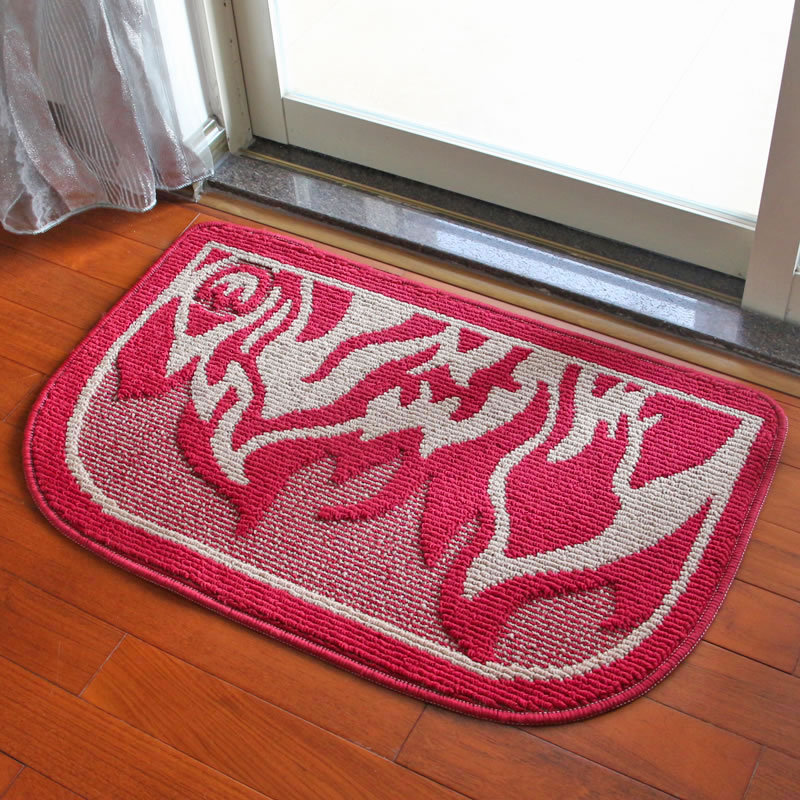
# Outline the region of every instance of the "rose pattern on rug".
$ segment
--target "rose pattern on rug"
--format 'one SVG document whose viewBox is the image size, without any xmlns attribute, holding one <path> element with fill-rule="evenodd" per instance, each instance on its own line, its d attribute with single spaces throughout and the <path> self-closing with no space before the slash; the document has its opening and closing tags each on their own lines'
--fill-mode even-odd
<svg viewBox="0 0 800 800">
<path fill-rule="evenodd" d="M 295 242 L 226 226 L 201 226 L 183 238 L 110 316 L 101 348 L 83 345 L 81 369 L 65 368 L 44 393 L 30 426 L 29 480 L 58 526 L 143 574 L 372 678 L 451 707 L 504 721 L 539 722 L 573 719 L 613 707 L 645 691 L 688 652 L 710 622 L 732 578 L 776 463 L 785 423 L 774 402 L 753 391 L 465 301 L 321 253 Z M 35 447 L 56 437 L 64 459 L 60 475 L 50 476 Z M 51 420 L 39 430 L 34 419 L 57 402 L 63 426 Z"/>
</svg>

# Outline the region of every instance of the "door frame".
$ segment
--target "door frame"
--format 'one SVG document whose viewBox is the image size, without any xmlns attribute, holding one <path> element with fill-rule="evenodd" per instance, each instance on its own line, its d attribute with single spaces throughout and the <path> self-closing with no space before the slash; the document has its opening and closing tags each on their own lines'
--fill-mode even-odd
<svg viewBox="0 0 800 800">
<path fill-rule="evenodd" d="M 303 95 L 281 92 L 281 56 L 276 46 L 271 22 L 275 14 L 273 0 L 230 0 L 242 70 L 249 97 L 250 124 L 257 135 L 322 153 L 491 202 L 596 234 L 741 277 L 747 275 L 744 306 L 772 316 L 800 321 L 800 276 L 795 275 L 800 231 L 800 3 L 796 3 L 757 228 L 755 221 L 721 214 L 680 202 L 666 203 L 606 181 L 542 163 L 511 161 L 498 154 L 443 137 L 433 139 L 408 124 L 331 106 Z"/>
<path fill-rule="evenodd" d="M 755 235 L 743 301 L 743 307 L 800 324 L 800 6 L 800 2 L 795 2 L 782 80 Z"/>
</svg>

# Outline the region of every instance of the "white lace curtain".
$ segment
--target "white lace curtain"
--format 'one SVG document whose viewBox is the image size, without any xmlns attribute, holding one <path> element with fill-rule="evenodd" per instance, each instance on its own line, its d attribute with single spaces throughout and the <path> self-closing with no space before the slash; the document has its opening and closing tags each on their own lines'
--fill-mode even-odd
<svg viewBox="0 0 800 800">
<path fill-rule="evenodd" d="M 156 189 L 178 189 L 212 173 L 210 152 L 189 149 L 182 140 L 151 0 L 0 0 L 0 221 L 6 229 L 20 233 L 42 232 L 80 210 L 101 205 L 143 211 L 154 204 Z"/>
</svg>

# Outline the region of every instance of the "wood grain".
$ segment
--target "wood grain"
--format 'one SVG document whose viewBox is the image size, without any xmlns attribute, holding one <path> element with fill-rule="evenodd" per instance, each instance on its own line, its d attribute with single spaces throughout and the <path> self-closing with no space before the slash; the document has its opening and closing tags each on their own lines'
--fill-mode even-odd
<svg viewBox="0 0 800 800">
<path fill-rule="evenodd" d="M 797 529 L 800 519 L 800 469 L 781 462 L 778 467 L 770 490 L 761 512 L 760 519 L 789 528 Z"/>
<path fill-rule="evenodd" d="M 653 701 L 645 697 L 609 713 L 572 724 L 530 728 L 531 734 L 638 779 L 671 794 L 696 800 L 724 800 L 742 797 L 747 786 L 761 750 L 758 744 Z"/>
<path fill-rule="evenodd" d="M 800 679 L 708 643 L 701 643 L 689 657 L 665 680 L 650 691 L 649 697 L 755 741 L 795 756 L 800 755 L 800 728 L 797 724 L 797 710 L 800 706 Z"/>
<path fill-rule="evenodd" d="M 462 717 L 428 706 L 397 758 L 399 763 L 479 800 L 495 800 L 501 798 L 547 798 L 551 800 L 578 800 L 582 798 L 658 798 L 666 796 L 655 789 L 584 759 L 531 735 L 520 729 Z"/>
<path fill-rule="evenodd" d="M 766 386 L 754 384 L 750 384 L 752 387 L 769 395 L 778 401 L 787 415 L 789 415 L 790 410 L 800 409 L 800 392 L 797 394 L 788 394 Z M 792 426 L 791 419 L 788 427 Z M 725 376 L 723 371 L 722 375 Z"/>
<path fill-rule="evenodd" d="M 704 637 L 707 641 L 791 673 L 800 657 L 800 603 L 737 580 L 733 584 L 717 616 Z"/>
<path fill-rule="evenodd" d="M 759 520 L 754 530 L 738 574 L 740 579 L 800 602 L 800 532 L 764 521 Z"/>
<path fill-rule="evenodd" d="M 99 559 L 56 533 L 36 512 L 0 499 L 0 518 L 16 520 L 5 532 L 0 525 L 0 561 L 8 570 L 77 607 L 313 723 L 383 755 L 393 758 L 424 707 L 420 701 L 392 692 L 229 621 L 181 597 L 143 581 Z"/>
<path fill-rule="evenodd" d="M 30 390 L 21 399 L 11 410 L 6 416 L 3 421 L 9 425 L 20 429 L 24 429 L 31 411 L 46 383 L 46 377 L 42 376 L 40 381 Z"/>
<path fill-rule="evenodd" d="M 166 743 L 277 800 L 303 797 L 348 800 L 354 796 L 384 800 L 412 798 L 452 798 L 454 794 L 342 739 L 140 641 L 127 638 L 106 663 L 84 693 L 85 699 Z"/>
<path fill-rule="evenodd" d="M 0 355 L 48 375 L 54 371 L 85 336 L 87 332 L 80 327 L 58 320 L 51 316 L 12 302 L 0 297 Z"/>
<path fill-rule="evenodd" d="M 7 247 L 0 246 L 0 296 L 31 309 L 40 310 L 57 319 L 85 329 L 92 328 L 124 293 L 123 288 Z"/>
<path fill-rule="evenodd" d="M 121 631 L 50 595 L 0 568 L 0 654 L 31 671 L 74 693 L 79 693 L 106 659 L 123 635 Z"/>
<path fill-rule="evenodd" d="M 4 702 L 0 704 L 0 748 L 11 756 L 90 800 L 124 800 L 185 800 L 191 798 L 254 800 L 263 796 L 153 738 L 5 659 L 0 656 L 0 683 L 4 690 Z"/>
<path fill-rule="evenodd" d="M 163 250 L 168 247 L 199 214 L 199 206 L 184 206 L 168 202 L 160 202 L 152 209 L 142 213 L 134 213 L 112 209 L 94 209 L 79 215 L 78 222 Z"/>
<path fill-rule="evenodd" d="M 81 796 L 71 791 L 29 768 L 25 768 L 14 783 L 8 793 L 4 796 L 3 800 L 80 800 Z"/>
<path fill-rule="evenodd" d="M 787 436 L 781 458 L 782 461 L 792 466 L 800 468 L 800 407 L 793 405 L 785 404 L 784 409 L 787 416 L 788 424 Z"/>
<path fill-rule="evenodd" d="M 108 282 L 123 288 L 129 288 L 158 257 L 163 248 L 155 247 L 84 224 L 77 218 L 63 225 L 57 226 L 44 233 L 33 236 L 14 235 L 0 230 L 0 243 L 14 249 Z"/>
<path fill-rule="evenodd" d="M 34 392 L 44 381 L 44 375 L 36 370 L 0 356 L 0 420 L 6 419 L 15 408 L 30 393 Z"/>
<path fill-rule="evenodd" d="M 16 778 L 22 768 L 21 764 L 3 753 L 0 753 L 0 796 Z"/>
<path fill-rule="evenodd" d="M 800 794 L 800 760 L 794 759 L 770 749 L 766 749 L 761 758 L 746 796 L 747 800 L 795 800 Z"/>
<path fill-rule="evenodd" d="M 23 431 L 2 421 L 0 425 L 0 494 L 22 503 L 33 505 L 33 501 L 28 491 L 23 475 L 21 463 L 22 455 Z"/>
</svg>

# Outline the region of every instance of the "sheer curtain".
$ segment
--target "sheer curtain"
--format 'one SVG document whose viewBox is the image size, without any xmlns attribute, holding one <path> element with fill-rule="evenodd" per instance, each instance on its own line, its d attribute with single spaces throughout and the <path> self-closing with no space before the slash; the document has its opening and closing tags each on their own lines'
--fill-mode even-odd
<svg viewBox="0 0 800 800">
<path fill-rule="evenodd" d="M 0 221 L 6 229 L 20 233 L 42 232 L 80 210 L 98 205 L 134 210 L 144 210 L 154 205 L 156 188 L 176 189 L 212 174 L 211 152 L 190 149 L 182 141 L 151 0 L 0 0 Z"/>
</svg>

